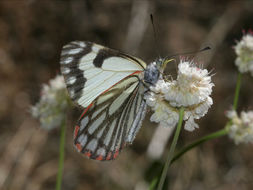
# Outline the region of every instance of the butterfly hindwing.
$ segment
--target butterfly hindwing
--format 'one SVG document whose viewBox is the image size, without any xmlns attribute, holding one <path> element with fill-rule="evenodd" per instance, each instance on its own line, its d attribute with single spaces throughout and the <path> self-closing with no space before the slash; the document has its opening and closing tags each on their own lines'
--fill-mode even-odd
<svg viewBox="0 0 253 190">
<path fill-rule="evenodd" d="M 65 79 L 68 91 L 72 100 L 82 107 L 87 107 L 101 94 L 115 84 L 130 75 L 137 71 L 142 71 L 146 68 L 146 64 L 139 59 L 120 52 L 116 50 L 111 49 L 89 42 L 74 41 L 64 46 L 61 55 L 61 71 Z"/>
<path fill-rule="evenodd" d="M 89 158 L 99 160 L 110 160 L 115 159 L 123 147 L 128 143 L 132 143 L 133 140 L 140 127 L 142 119 L 144 118 L 146 110 L 146 104 L 143 95 L 144 88 L 139 80 L 138 73 L 127 77 L 122 80 L 103 94 L 97 97 L 84 111 L 75 129 L 74 136 L 74 144 L 77 150 Z"/>
</svg>

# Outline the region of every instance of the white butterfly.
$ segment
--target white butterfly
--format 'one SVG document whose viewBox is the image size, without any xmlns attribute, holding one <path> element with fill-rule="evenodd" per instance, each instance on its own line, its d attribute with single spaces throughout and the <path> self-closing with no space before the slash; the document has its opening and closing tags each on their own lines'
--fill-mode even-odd
<svg viewBox="0 0 253 190">
<path fill-rule="evenodd" d="M 71 98 L 75 102 L 81 107 L 85 108 L 74 130 L 74 145 L 79 152 L 92 159 L 101 160 L 111 160 L 116 158 L 123 147 L 127 144 L 132 143 L 136 135 L 139 130 L 146 111 L 146 103 L 143 95 L 148 92 L 150 86 L 155 84 L 159 78 L 165 61 L 161 59 L 152 63 L 147 66 L 143 61 L 135 57 L 123 53 L 119 51 L 110 49 L 90 42 L 86 42 L 74 41 L 63 47 L 61 58 L 61 71 L 64 77 L 67 88 Z"/>
</svg>

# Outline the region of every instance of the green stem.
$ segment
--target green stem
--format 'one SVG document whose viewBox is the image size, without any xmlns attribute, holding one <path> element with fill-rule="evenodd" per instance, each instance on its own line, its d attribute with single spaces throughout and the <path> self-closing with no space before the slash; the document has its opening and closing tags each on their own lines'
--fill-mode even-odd
<svg viewBox="0 0 253 190">
<path fill-rule="evenodd" d="M 233 109 L 236 110 L 237 108 L 239 96 L 240 89 L 241 83 L 242 74 L 239 72 L 237 78 L 236 88 L 235 93 L 233 105 Z"/>
<path fill-rule="evenodd" d="M 157 177 L 153 179 L 149 187 L 149 190 L 153 190 L 155 187 L 158 181 L 158 178 Z"/>
<path fill-rule="evenodd" d="M 175 134 L 173 138 L 173 140 L 171 146 L 169 150 L 168 156 L 164 167 L 162 173 L 158 186 L 158 190 L 162 190 L 167 174 L 169 166 L 170 166 L 171 160 L 172 160 L 175 149 L 178 139 L 181 129 L 183 121 L 184 112 L 184 108 L 180 108 L 179 115 L 179 119 Z"/>
<path fill-rule="evenodd" d="M 171 162 L 171 164 L 178 159 L 186 152 L 195 147 L 209 140 L 213 139 L 226 135 L 228 133 L 228 129 L 227 129 L 229 125 L 228 123 L 226 126 L 226 127 L 220 130 L 205 136 L 197 140 L 183 148 L 174 156 Z"/>
<path fill-rule="evenodd" d="M 66 127 L 65 122 L 64 120 L 61 126 L 60 139 L 60 151 L 59 156 L 58 171 L 56 185 L 56 190 L 60 190 L 61 189 L 62 179 L 64 163 L 64 149 L 65 139 Z"/>
</svg>

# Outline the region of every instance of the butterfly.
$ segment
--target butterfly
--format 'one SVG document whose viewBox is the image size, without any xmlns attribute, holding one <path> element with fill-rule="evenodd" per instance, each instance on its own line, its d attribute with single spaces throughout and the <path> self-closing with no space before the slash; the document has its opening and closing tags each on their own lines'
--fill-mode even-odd
<svg viewBox="0 0 253 190">
<path fill-rule="evenodd" d="M 74 145 L 78 152 L 82 153 L 88 158 L 102 161 L 115 159 L 126 144 L 131 144 L 140 128 L 146 112 L 147 107 L 144 95 L 150 91 L 150 86 L 155 85 L 159 78 L 164 67 L 164 60 L 160 59 L 148 65 L 140 59 L 121 52 L 117 50 L 111 49 L 91 42 L 73 41 L 63 47 L 60 60 L 61 72 L 64 78 L 68 92 L 72 100 L 84 110 L 74 130 Z"/>
</svg>

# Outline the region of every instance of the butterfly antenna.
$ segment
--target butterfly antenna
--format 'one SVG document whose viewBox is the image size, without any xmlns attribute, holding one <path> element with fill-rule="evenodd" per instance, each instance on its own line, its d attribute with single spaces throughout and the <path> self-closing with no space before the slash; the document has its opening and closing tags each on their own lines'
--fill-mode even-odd
<svg viewBox="0 0 253 190">
<path fill-rule="evenodd" d="M 165 57 L 165 60 L 179 55 L 185 55 L 194 54 L 209 50 L 212 49 L 208 46 L 206 47 L 205 47 L 199 50 L 195 51 L 186 52 L 182 53 L 178 53 L 170 55 Z"/>
<path fill-rule="evenodd" d="M 154 15 L 150 14 L 150 17 L 152 25 L 154 35 L 154 39 L 156 48 L 155 48 L 159 57 L 160 58 L 161 58 L 158 47 L 157 33 L 155 28 L 153 16 Z"/>
<path fill-rule="evenodd" d="M 170 62 L 175 61 L 175 59 L 173 57 L 180 55 L 184 55 L 193 54 L 199 53 L 204 51 L 212 49 L 208 46 L 206 47 L 196 51 L 187 52 L 174 54 L 172 55 L 166 56 L 164 59 L 163 65 L 163 69 L 165 69 L 166 65 Z"/>
</svg>

